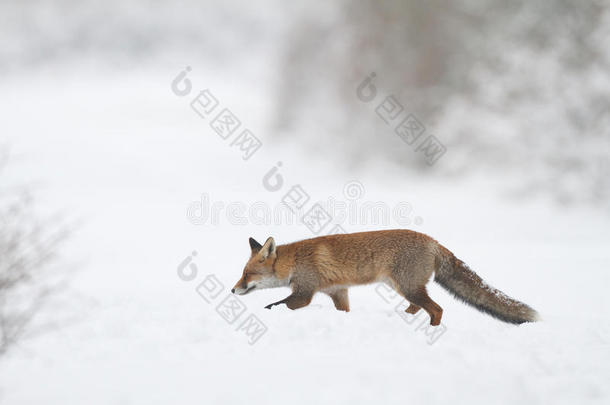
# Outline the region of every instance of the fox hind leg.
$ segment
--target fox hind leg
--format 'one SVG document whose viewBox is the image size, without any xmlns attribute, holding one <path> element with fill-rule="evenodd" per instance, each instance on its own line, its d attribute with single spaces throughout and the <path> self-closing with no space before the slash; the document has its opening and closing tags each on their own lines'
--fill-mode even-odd
<svg viewBox="0 0 610 405">
<path fill-rule="evenodd" d="M 394 277 L 392 285 L 396 291 L 409 301 L 410 305 L 405 311 L 406 313 L 414 314 L 418 312 L 420 308 L 423 308 L 429 315 L 431 319 L 430 324 L 433 326 L 439 325 L 441 320 L 443 311 L 441 307 L 430 298 L 424 285 L 414 289 L 413 286 L 401 281 L 398 277 Z"/>
<path fill-rule="evenodd" d="M 405 312 L 412 313 L 416 313 L 421 306 L 430 316 L 430 324 L 434 326 L 439 325 L 442 317 L 442 308 L 429 297 L 425 286 L 429 281 L 434 272 L 435 265 L 434 260 L 422 258 L 418 264 L 414 264 L 407 254 L 397 257 L 390 276 L 390 282 L 396 291 L 409 301 L 410 305 Z"/>
<path fill-rule="evenodd" d="M 386 284 L 393 288 L 395 291 L 401 295 L 406 298 L 406 296 L 403 292 L 403 290 L 407 290 L 406 288 L 402 288 L 398 282 L 393 278 L 391 278 L 386 280 Z M 409 300 L 409 304 L 408 308 L 404 309 L 406 310 L 404 311 L 410 314 L 416 314 L 421 308 L 420 306 L 415 304 Z"/>
<path fill-rule="evenodd" d="M 443 311 L 441 307 L 429 297 L 425 287 L 423 287 L 411 293 L 407 292 L 404 297 L 408 299 L 411 304 L 407 311 L 408 312 L 409 308 L 414 304 L 419 307 L 423 308 L 429 315 L 431 319 L 430 321 L 430 325 L 435 326 L 439 325 L 441 321 Z"/>
<path fill-rule="evenodd" d="M 404 311 L 410 314 L 416 314 L 421 308 L 421 307 L 412 303 L 410 303 L 409 307 Z"/>
<path fill-rule="evenodd" d="M 348 292 L 347 288 L 342 288 L 327 294 L 331 297 L 337 310 L 348 312 L 350 311 L 349 305 Z"/>
</svg>

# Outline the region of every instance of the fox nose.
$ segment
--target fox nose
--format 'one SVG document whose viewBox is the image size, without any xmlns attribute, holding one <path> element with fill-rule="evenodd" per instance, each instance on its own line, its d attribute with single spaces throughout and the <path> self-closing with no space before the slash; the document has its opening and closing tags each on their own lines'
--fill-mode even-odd
<svg viewBox="0 0 610 405">
<path fill-rule="evenodd" d="M 230 292 L 235 293 L 235 289 L 234 288 L 230 290 L 232 291 Z"/>
</svg>

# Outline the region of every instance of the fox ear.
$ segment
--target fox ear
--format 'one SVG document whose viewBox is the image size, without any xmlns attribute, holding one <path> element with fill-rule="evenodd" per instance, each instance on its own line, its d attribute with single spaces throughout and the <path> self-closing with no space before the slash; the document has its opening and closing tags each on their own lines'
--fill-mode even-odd
<svg viewBox="0 0 610 405">
<path fill-rule="evenodd" d="M 275 255 L 276 251 L 276 247 L 274 239 L 270 236 L 266 241 L 264 245 L 262 246 L 261 253 L 260 253 L 263 260 L 265 260 L 269 257 Z"/>
<path fill-rule="evenodd" d="M 259 242 L 257 242 L 254 238 L 250 237 L 249 239 L 249 243 L 251 248 L 251 250 L 253 253 L 257 253 L 261 250 L 262 246 Z"/>
</svg>

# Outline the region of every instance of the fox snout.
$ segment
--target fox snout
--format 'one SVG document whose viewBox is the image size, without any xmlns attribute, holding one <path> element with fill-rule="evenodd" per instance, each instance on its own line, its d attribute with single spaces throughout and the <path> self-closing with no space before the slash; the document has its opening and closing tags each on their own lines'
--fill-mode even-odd
<svg viewBox="0 0 610 405">
<path fill-rule="evenodd" d="M 244 295 L 248 293 L 253 290 L 256 286 L 254 285 L 248 288 L 240 288 L 242 287 L 234 288 L 231 291 L 231 292 L 238 295 Z"/>
<path fill-rule="evenodd" d="M 288 286 L 288 279 L 280 280 L 274 275 L 264 275 L 259 274 L 255 275 L 249 275 L 246 280 L 246 276 L 241 278 L 232 289 L 231 292 L 238 295 L 244 295 L 254 290 Z"/>
<path fill-rule="evenodd" d="M 244 277 L 243 279 L 242 277 L 231 290 L 232 293 L 239 295 L 244 295 L 249 292 L 256 287 L 255 283 L 247 283 L 247 282 Z"/>
</svg>

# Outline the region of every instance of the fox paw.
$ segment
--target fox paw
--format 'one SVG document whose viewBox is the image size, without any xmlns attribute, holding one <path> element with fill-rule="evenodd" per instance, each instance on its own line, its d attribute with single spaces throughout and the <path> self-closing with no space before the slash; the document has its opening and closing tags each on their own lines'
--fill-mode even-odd
<svg viewBox="0 0 610 405">
<path fill-rule="evenodd" d="M 417 312 L 422 308 L 418 306 L 413 304 L 410 304 L 408 308 L 404 311 L 407 313 L 415 315 Z"/>
</svg>

